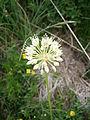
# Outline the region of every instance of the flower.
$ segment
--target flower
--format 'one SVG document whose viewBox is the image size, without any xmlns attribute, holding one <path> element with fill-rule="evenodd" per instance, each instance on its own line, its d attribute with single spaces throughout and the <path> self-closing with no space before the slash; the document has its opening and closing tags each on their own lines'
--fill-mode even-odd
<svg viewBox="0 0 90 120">
<path fill-rule="evenodd" d="M 8 73 L 11 77 L 13 73 L 10 71 Z"/>
<path fill-rule="evenodd" d="M 34 36 L 29 38 L 32 40 L 32 44 L 28 46 L 27 45 L 24 49 L 24 51 L 26 55 L 26 59 L 28 60 L 27 65 L 34 65 L 33 69 L 35 70 L 37 69 L 41 71 L 41 73 L 42 75 L 44 71 L 48 73 L 50 69 L 50 66 L 56 73 L 56 66 L 59 66 L 59 62 L 61 62 L 64 60 L 61 58 L 62 52 L 61 47 L 57 41 L 53 40 L 53 38 L 52 37 L 48 37 L 46 34 L 42 37 L 41 42 L 38 37 L 39 36 L 34 35 Z"/>
<path fill-rule="evenodd" d="M 33 117 L 36 118 L 36 116 Z"/>
<path fill-rule="evenodd" d="M 26 53 L 23 53 L 23 59 L 26 59 Z"/>
<path fill-rule="evenodd" d="M 23 120 L 21 117 L 19 120 Z"/>
<path fill-rule="evenodd" d="M 32 45 L 35 46 L 39 45 L 39 38 L 35 35 L 32 37 L 29 38 L 32 40 Z"/>
<path fill-rule="evenodd" d="M 26 69 L 26 73 L 29 74 L 30 73 L 30 69 Z"/>
<path fill-rule="evenodd" d="M 45 118 L 47 115 L 48 114 L 44 114 Z"/>
<path fill-rule="evenodd" d="M 35 74 L 35 72 L 36 71 L 32 70 L 32 74 Z"/>
<path fill-rule="evenodd" d="M 21 112 L 23 113 L 24 111 L 22 108 Z"/>
<path fill-rule="evenodd" d="M 75 116 L 75 112 L 74 111 L 70 111 L 70 116 L 73 116 L 71 117 Z"/>
</svg>

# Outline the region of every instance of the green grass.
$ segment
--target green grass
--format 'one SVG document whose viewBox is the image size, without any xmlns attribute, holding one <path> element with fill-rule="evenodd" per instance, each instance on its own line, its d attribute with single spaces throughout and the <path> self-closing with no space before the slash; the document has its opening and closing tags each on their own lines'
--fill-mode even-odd
<svg viewBox="0 0 90 120">
<path fill-rule="evenodd" d="M 27 38 L 35 33 L 40 35 L 44 33 L 44 31 L 39 29 L 32 25 L 37 25 L 45 29 L 48 25 L 52 26 L 55 24 L 57 24 L 61 22 L 61 20 L 59 16 L 55 17 L 57 14 L 53 7 L 49 1 L 49 0 L 39 2 L 38 0 L 35 3 L 35 0 L 30 0 L 25 1 L 19 0 L 0 0 L 0 62 L 0 76 L 0 120 L 18 120 L 21 118 L 24 120 L 49 120 L 50 118 L 48 102 L 46 100 L 44 101 L 39 102 L 38 98 L 39 94 L 39 89 L 37 88 L 37 84 L 42 80 L 42 76 L 38 74 L 33 75 L 31 74 L 26 74 L 26 69 L 28 68 L 32 69 L 32 66 L 26 66 L 26 61 L 21 58 L 21 60 L 19 61 L 21 50 L 24 43 Z M 62 92 L 62 94 L 57 90 L 56 89 L 55 100 L 52 100 L 53 116 L 54 120 L 85 120 L 84 117 L 86 114 L 80 104 L 75 95 L 75 94 L 68 90 L 68 93 L 66 89 L 66 92 L 68 100 L 64 99 L 63 100 L 64 95 Z M 66 0 L 61 0 L 61 4 L 59 4 L 59 0 L 55 0 L 57 1 L 55 2 L 57 6 L 62 12 L 65 17 L 70 20 L 75 20 L 79 21 L 79 18 L 81 14 L 79 9 L 78 11 L 73 1 L 71 2 L 66 2 Z M 74 110 L 76 115 L 73 117 L 70 116 L 69 113 L 72 110 Z M 87 41 L 80 41 L 82 42 L 84 46 L 88 43 L 88 38 Z M 78 32 L 83 33 L 82 25 L 78 27 L 82 30 Z M 55 78 L 59 75 L 55 73 L 53 75 Z M 48 30 L 52 31 L 53 29 L 52 27 Z M 88 24 L 87 25 L 89 24 L 88 21 L 83 21 Z M 84 26 L 85 27 L 84 29 L 88 29 L 88 25 L 87 28 Z M 77 26 L 75 28 L 79 30 Z M 68 102 L 68 106 L 66 109 L 67 104 Z M 81 3 L 84 5 L 84 2 Z M 46 116 L 43 115 L 46 114 Z M 33 117 L 36 116 L 36 118 Z"/>
</svg>

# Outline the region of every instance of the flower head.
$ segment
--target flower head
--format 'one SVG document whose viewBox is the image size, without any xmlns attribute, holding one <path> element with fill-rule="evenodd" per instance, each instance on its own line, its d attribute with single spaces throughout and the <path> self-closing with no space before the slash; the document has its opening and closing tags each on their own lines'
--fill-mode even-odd
<svg viewBox="0 0 90 120">
<path fill-rule="evenodd" d="M 30 69 L 26 69 L 26 73 L 29 74 L 30 73 Z"/>
<path fill-rule="evenodd" d="M 30 46 L 26 46 L 26 49 L 25 47 L 24 51 L 26 55 L 26 57 L 24 57 L 28 60 L 27 64 L 29 65 L 30 64 L 34 65 L 34 69 L 33 67 L 34 71 L 36 69 L 40 70 L 43 75 L 43 73 L 45 70 L 48 74 L 50 67 L 56 72 L 56 66 L 59 66 L 59 62 L 61 62 L 63 61 L 62 57 L 61 59 L 62 51 L 58 42 L 52 39 L 54 38 L 50 37 L 49 37 L 45 34 L 42 38 L 41 42 L 38 37 L 38 36 L 30 37 L 31 41 L 32 39 L 32 44 Z"/>
<path fill-rule="evenodd" d="M 34 69 L 33 71 L 32 69 L 32 75 L 36 74 L 35 73 Z"/>
<path fill-rule="evenodd" d="M 23 53 L 23 59 L 27 58 L 26 57 L 26 53 Z"/>
<path fill-rule="evenodd" d="M 23 120 L 21 117 L 19 120 Z"/>
<path fill-rule="evenodd" d="M 48 115 L 45 113 L 44 116 L 45 117 Z"/>
<path fill-rule="evenodd" d="M 75 116 L 75 112 L 74 111 L 70 111 L 70 116 L 73 116 L 71 117 Z"/>
<path fill-rule="evenodd" d="M 22 108 L 21 112 L 23 113 L 24 111 Z"/>
<path fill-rule="evenodd" d="M 36 118 L 36 116 L 33 117 Z"/>
</svg>

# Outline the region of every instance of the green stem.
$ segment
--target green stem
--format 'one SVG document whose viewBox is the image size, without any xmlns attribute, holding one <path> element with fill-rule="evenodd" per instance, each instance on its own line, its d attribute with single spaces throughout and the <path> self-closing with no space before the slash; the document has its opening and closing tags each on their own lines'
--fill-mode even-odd
<svg viewBox="0 0 90 120">
<path fill-rule="evenodd" d="M 49 90 L 48 81 L 48 74 L 49 73 L 45 72 L 45 77 L 47 88 L 48 98 L 50 110 L 50 114 L 51 120 L 53 120 L 52 113 L 52 108 L 51 103 Z"/>
</svg>

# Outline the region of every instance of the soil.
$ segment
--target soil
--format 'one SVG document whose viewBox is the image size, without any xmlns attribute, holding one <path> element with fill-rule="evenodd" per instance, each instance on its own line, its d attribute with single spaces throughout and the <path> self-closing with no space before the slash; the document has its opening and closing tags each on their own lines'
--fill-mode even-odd
<svg viewBox="0 0 90 120">
<path fill-rule="evenodd" d="M 71 47 L 63 43 L 62 44 L 63 56 L 62 54 L 63 61 L 58 68 L 59 73 L 61 77 L 60 79 L 61 79 L 60 81 L 58 77 L 57 80 L 55 77 L 55 80 L 50 72 L 48 80 L 49 80 L 49 85 L 51 96 L 54 97 L 55 89 L 57 88 L 61 90 L 61 93 L 65 87 L 67 87 L 74 92 L 81 103 L 83 105 L 86 107 L 90 106 L 89 105 L 88 100 L 90 96 L 90 81 L 89 83 L 90 79 L 87 77 L 87 74 L 84 74 L 87 72 L 87 68 L 89 70 L 89 62 L 83 54 L 84 53 L 79 52 L 78 50 L 74 49 Z M 47 98 L 46 86 L 45 85 L 41 85 L 40 89 L 40 93 L 39 98 L 40 100 L 43 99 Z M 66 37 L 66 41 L 70 43 L 70 41 L 71 41 L 73 45 L 74 43 L 72 38 L 70 34 L 67 34 L 63 36 L 64 41 Z M 53 83 L 53 79 L 54 81 L 54 86 Z M 70 40 L 72 39 L 72 41 Z M 62 36 L 61 37 L 62 39 Z M 86 66 L 87 64 L 87 67 Z"/>
</svg>

